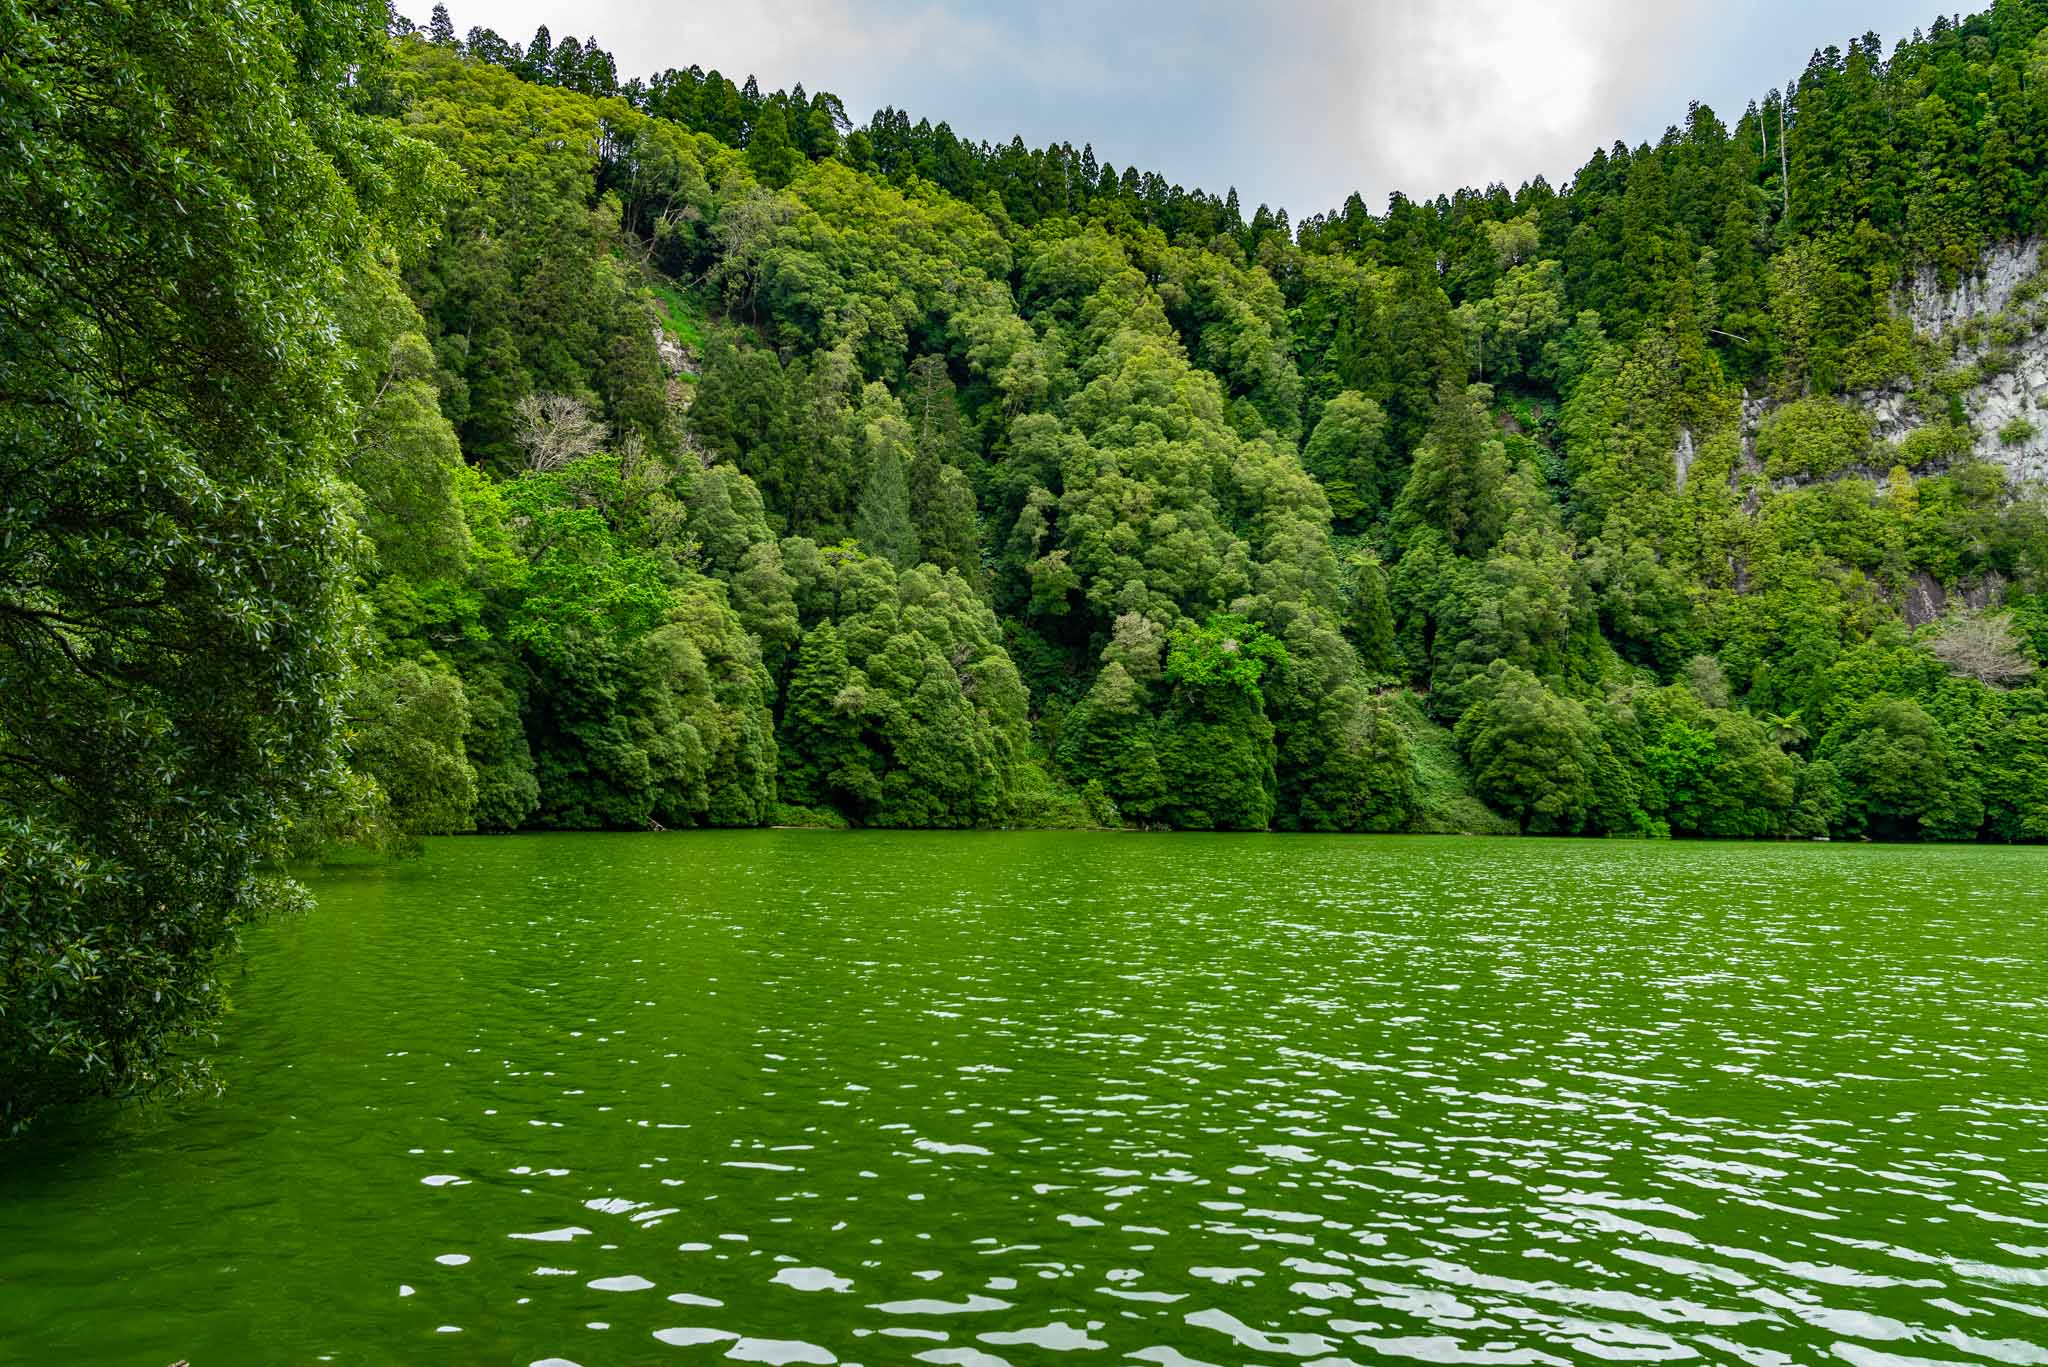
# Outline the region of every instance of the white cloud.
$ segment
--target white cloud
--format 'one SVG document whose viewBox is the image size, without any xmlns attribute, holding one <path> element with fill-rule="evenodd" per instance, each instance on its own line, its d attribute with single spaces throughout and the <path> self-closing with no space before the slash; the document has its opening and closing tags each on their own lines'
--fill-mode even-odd
<svg viewBox="0 0 2048 1367">
<path fill-rule="evenodd" d="M 1332 205 L 1353 187 L 1383 194 L 1397 186 L 1417 195 L 1498 180 L 1513 185 L 1539 173 L 1560 181 L 1592 150 L 1622 133 L 1620 112 L 1635 103 L 1657 67 L 1641 60 L 1647 53 L 1684 51 L 1699 20 L 1690 12 L 1613 0 L 1544 5 L 1508 0 L 1471 0 L 1449 7 L 1406 1 L 1366 7 L 1331 2 L 1305 5 L 1294 59 L 1266 73 L 1269 139 L 1282 144 L 1287 127 L 1318 129 L 1312 144 L 1284 159 L 1286 190 L 1309 208 Z M 1353 173 L 1342 179 L 1331 176 L 1332 155 Z"/>
</svg>

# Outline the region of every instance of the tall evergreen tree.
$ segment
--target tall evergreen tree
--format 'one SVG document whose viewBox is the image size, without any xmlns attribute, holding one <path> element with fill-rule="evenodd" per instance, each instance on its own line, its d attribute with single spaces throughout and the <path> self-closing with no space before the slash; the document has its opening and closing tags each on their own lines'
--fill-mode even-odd
<svg viewBox="0 0 2048 1367">
<path fill-rule="evenodd" d="M 916 564 L 920 557 L 918 534 L 912 515 L 909 488 L 901 455 L 893 444 L 884 446 L 863 488 L 854 525 L 855 537 L 867 551 L 888 560 L 900 570 Z"/>
</svg>

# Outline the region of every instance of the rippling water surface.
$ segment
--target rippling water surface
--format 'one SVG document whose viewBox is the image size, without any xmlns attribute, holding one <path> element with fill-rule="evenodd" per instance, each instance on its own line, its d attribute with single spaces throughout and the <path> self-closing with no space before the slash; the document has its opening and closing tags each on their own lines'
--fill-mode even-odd
<svg viewBox="0 0 2048 1367">
<path fill-rule="evenodd" d="M 57 1129 L 0 1154 L 0 1360 L 80 1363 L 778 1363 L 1555 1363 L 1682 1360 L 1758 1364 L 2048 1363 L 2048 863 L 2039 851 L 1068 835 L 765 833 L 442 841 L 406 870 L 323 879 L 318 915 L 257 932 L 223 1049 L 226 1099 Z"/>
</svg>

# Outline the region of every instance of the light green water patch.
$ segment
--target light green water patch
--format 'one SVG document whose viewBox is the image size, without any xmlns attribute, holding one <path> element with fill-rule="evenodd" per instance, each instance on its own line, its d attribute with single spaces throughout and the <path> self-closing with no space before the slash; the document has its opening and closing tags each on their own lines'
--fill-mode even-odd
<svg viewBox="0 0 2048 1367">
<path fill-rule="evenodd" d="M 2048 1359 L 2048 854 L 2025 850 L 1072 834 L 760 832 L 439 840 L 417 864 L 323 879 L 318 914 L 255 933 L 222 1056 L 226 1098 L 38 1134 L 0 1157 L 0 1361 L 81 1363 L 691 1363 L 1386 1362 L 2037 1363 Z"/>
</svg>

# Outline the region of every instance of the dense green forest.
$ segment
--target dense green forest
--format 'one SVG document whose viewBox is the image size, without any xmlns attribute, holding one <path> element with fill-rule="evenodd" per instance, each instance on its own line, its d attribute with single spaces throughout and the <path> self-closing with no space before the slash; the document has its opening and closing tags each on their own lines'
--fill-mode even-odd
<svg viewBox="0 0 2048 1367">
<path fill-rule="evenodd" d="M 837 98 L 676 69 L 625 82 L 599 42 L 414 25 L 375 0 L 0 0 L 0 999 L 1 1125 L 54 1098 L 194 1081 L 180 1045 L 219 1011 L 216 969 L 238 926 L 293 897 L 281 861 L 346 848 L 393 851 L 434 832 L 794 824 L 2048 840 L 2048 527 L 2027 378 L 2048 353 L 2048 280 L 2033 274 L 2048 161 L 2048 2 L 2010 0 L 1882 51 L 1873 36 L 1827 51 L 1732 122 L 1697 104 L 1656 143 L 1597 151 L 1572 181 L 1344 206 L 1300 220 L 1099 161 L 1092 147 L 977 143 L 891 108 L 855 128 Z M 1948 296 L 1999 255 L 2022 264 L 1993 308 L 1915 328 L 1914 301 Z M 1981 395 L 2018 382 L 2025 402 L 1987 433 Z"/>
</svg>

